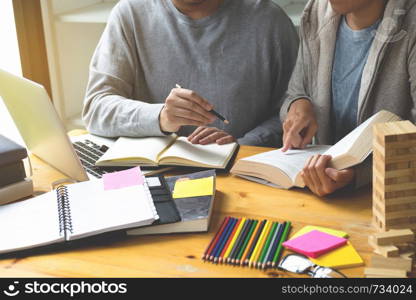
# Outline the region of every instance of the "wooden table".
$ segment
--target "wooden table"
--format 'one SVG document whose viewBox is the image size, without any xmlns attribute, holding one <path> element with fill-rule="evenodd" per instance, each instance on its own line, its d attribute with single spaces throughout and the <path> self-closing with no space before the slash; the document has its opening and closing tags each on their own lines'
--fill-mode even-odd
<svg viewBox="0 0 416 300">
<path fill-rule="evenodd" d="M 372 251 L 367 242 L 368 234 L 375 232 L 371 225 L 371 195 L 369 189 L 359 191 L 354 193 L 323 198 L 318 198 L 305 189 L 281 190 L 251 182 L 228 174 L 217 176 L 217 191 L 212 222 L 208 233 L 128 237 L 97 242 L 87 242 L 84 246 L 37 254 L 21 258 L 0 259 L 0 276 L 5 277 L 130 277 L 277 277 L 294 275 L 273 270 L 261 270 L 205 263 L 200 258 L 225 216 L 244 217 L 260 219 L 266 218 L 278 221 L 289 220 L 293 222 L 292 234 L 305 225 L 318 225 L 345 231 L 349 233 L 352 244 L 367 263 L 371 255 Z M 63 178 L 63 175 L 33 156 L 34 177 L 35 191 L 49 191 L 51 182 Z M 242 146 L 236 159 L 271 150 L 266 148 Z M 350 277 L 363 277 L 363 267 L 341 270 Z"/>
</svg>

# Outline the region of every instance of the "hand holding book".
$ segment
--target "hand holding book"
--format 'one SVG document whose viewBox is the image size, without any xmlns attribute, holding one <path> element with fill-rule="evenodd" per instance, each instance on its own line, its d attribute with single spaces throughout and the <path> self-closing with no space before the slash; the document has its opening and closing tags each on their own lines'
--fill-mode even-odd
<svg viewBox="0 0 416 300">
<path fill-rule="evenodd" d="M 354 168 L 350 168 L 342 170 L 338 170 L 333 168 L 328 167 L 332 158 L 332 157 L 328 155 L 324 155 L 316 154 L 318 155 L 311 156 L 305 165 L 301 173 L 301 176 L 306 186 L 315 194 L 319 196 L 324 196 L 332 193 L 341 188 L 345 187 L 353 181 L 355 176 L 355 172 Z"/>
</svg>

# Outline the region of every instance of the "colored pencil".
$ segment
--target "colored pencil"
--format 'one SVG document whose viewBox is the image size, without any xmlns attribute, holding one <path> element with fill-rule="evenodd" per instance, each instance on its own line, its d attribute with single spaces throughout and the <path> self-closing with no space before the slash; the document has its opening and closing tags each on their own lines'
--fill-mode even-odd
<svg viewBox="0 0 416 300">
<path fill-rule="evenodd" d="M 210 254 L 209 255 L 208 260 L 211 261 L 215 258 L 214 257 L 218 250 L 227 232 L 233 221 L 233 218 L 230 217 L 226 222 L 225 226 L 222 232 L 219 236 L 217 242 L 214 246 Z"/>
<path fill-rule="evenodd" d="M 232 230 L 227 238 L 227 240 L 218 258 L 218 262 L 221 263 L 223 262 L 224 256 L 227 251 L 235 233 L 237 230 L 241 222 L 241 219 L 236 219 L 236 222 Z"/>
<path fill-rule="evenodd" d="M 232 251 L 245 223 L 246 223 L 246 218 L 242 218 L 241 220 L 240 218 L 240 222 L 236 231 L 231 240 L 231 242 L 228 247 L 227 250 L 224 255 L 224 262 L 228 263 L 229 261 L 229 257 Z"/>
<path fill-rule="evenodd" d="M 249 231 L 238 254 L 235 262 L 236 264 L 240 264 L 241 261 L 242 263 L 242 259 L 244 256 L 243 254 L 248 252 L 249 248 L 248 250 L 249 241 L 253 238 L 252 237 L 254 238 L 253 233 L 257 227 L 257 226 L 259 223 L 260 222 L 256 220 L 252 220 L 252 222 L 250 225 Z"/>
<path fill-rule="evenodd" d="M 234 227 L 235 224 L 237 220 L 235 218 L 231 218 L 222 236 L 221 236 L 218 244 L 214 250 L 214 252 L 212 256 L 210 256 L 210 260 L 217 262 L 218 260 L 218 258 L 226 242 L 229 235 Z"/>
<path fill-rule="evenodd" d="M 214 237 L 211 241 L 204 253 L 204 254 L 202 257 L 203 260 L 207 259 L 214 248 L 214 247 L 218 241 L 219 238 L 224 230 L 225 227 L 230 217 L 225 217 L 219 229 Z"/>
<path fill-rule="evenodd" d="M 249 219 L 248 219 L 244 225 L 241 231 L 240 235 L 236 241 L 236 242 L 233 249 L 230 254 L 229 259 L 229 263 L 230 263 L 234 264 L 236 260 L 236 256 L 237 256 L 248 232 L 253 221 Z"/>
<path fill-rule="evenodd" d="M 249 267 L 254 267 L 258 259 L 260 250 L 263 246 L 266 234 L 267 234 L 271 224 L 271 221 L 267 220 L 269 221 L 266 221 L 266 225 L 264 227 L 256 246 L 250 259 L 249 263 Z"/>
<path fill-rule="evenodd" d="M 266 266 L 270 266 L 272 262 L 273 258 L 280 240 L 281 235 L 283 232 L 285 225 L 285 223 L 279 223 L 275 233 L 274 241 L 273 239 L 272 243 L 271 250 L 268 257 L 266 261 Z"/>
<path fill-rule="evenodd" d="M 261 256 L 266 245 L 273 223 L 271 220 L 264 235 L 257 253 L 256 258 L 254 262 L 254 267 L 257 268 L 260 266 L 260 262 Z"/>
<path fill-rule="evenodd" d="M 254 238 L 251 242 L 250 248 L 244 260 L 244 264 L 249 264 L 249 261 L 252 255 L 262 232 L 264 227 L 266 223 L 266 220 L 261 221 L 263 222 L 259 222 L 259 226 L 256 230 L 256 232 Z"/>
<path fill-rule="evenodd" d="M 258 267 L 260 267 L 264 268 L 265 262 L 265 261 L 267 258 L 268 251 L 269 253 L 271 249 L 270 248 L 271 242 L 273 238 L 278 224 L 277 222 L 273 222 L 273 223 L 268 236 L 264 247 L 262 252 L 258 263 Z"/>
<path fill-rule="evenodd" d="M 286 225 L 279 243 L 277 250 L 273 259 L 272 266 L 272 267 L 276 267 L 278 264 L 282 250 L 282 244 L 285 240 L 286 241 L 288 235 L 291 227 L 291 222 L 287 221 L 289 222 L 286 222 Z"/>
</svg>

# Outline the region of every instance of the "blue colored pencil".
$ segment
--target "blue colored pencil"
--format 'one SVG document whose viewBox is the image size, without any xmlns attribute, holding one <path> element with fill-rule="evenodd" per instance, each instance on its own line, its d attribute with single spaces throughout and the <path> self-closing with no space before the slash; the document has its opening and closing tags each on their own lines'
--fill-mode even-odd
<svg viewBox="0 0 416 300">
<path fill-rule="evenodd" d="M 253 221 L 253 220 L 248 219 L 243 228 L 241 231 L 240 235 L 237 240 L 228 260 L 228 263 L 230 263 L 234 264 L 237 256 L 243 243 Z"/>
<path fill-rule="evenodd" d="M 214 263 L 217 263 L 220 255 L 224 247 L 234 228 L 238 221 L 238 219 L 234 219 L 233 217 L 233 219 L 225 235 L 224 235 L 220 245 L 217 251 L 214 256 Z"/>
<path fill-rule="evenodd" d="M 235 218 L 230 218 L 226 225 L 226 226 L 220 236 L 214 248 L 211 252 L 208 260 L 212 261 L 217 253 L 219 248 L 221 245 L 222 241 L 224 238 L 224 237 L 228 231 L 229 227 L 231 226 L 234 219 Z"/>
<path fill-rule="evenodd" d="M 278 224 L 280 225 L 276 239 L 269 257 L 267 263 L 268 266 L 271 266 L 273 261 L 273 259 L 275 255 L 279 245 L 280 241 L 282 237 L 282 235 L 286 226 L 286 222 L 282 223 L 284 224 Z"/>
<path fill-rule="evenodd" d="M 268 260 L 274 244 L 275 242 L 275 240 L 278 234 L 279 229 L 281 225 L 280 223 L 277 223 L 275 230 L 274 230 L 272 238 L 263 260 L 261 263 L 262 263 L 261 267 L 264 269 L 267 264 Z"/>
</svg>

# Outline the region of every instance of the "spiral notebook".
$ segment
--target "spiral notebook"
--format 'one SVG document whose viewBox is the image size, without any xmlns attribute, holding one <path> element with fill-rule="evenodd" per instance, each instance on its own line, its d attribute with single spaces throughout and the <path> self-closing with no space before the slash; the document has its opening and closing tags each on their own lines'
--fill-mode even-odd
<svg viewBox="0 0 416 300">
<path fill-rule="evenodd" d="M 149 225 L 158 218 L 149 189 L 146 183 L 115 189 L 104 189 L 103 179 L 78 183 L 66 186 L 61 186 L 52 191 L 25 201 L 5 205 L 0 207 L 0 254 L 74 240 L 106 232 Z"/>
</svg>

